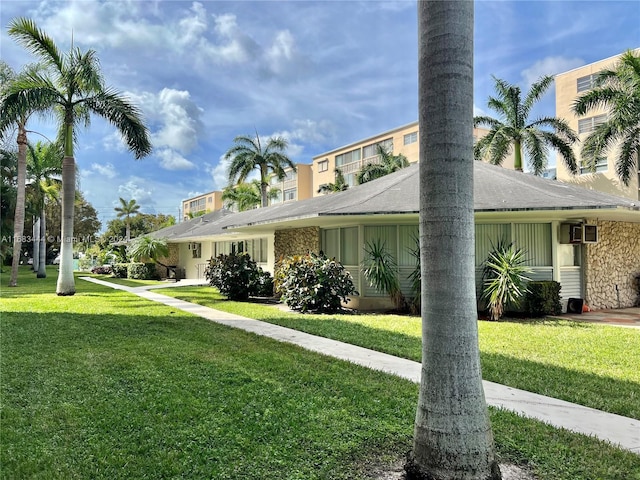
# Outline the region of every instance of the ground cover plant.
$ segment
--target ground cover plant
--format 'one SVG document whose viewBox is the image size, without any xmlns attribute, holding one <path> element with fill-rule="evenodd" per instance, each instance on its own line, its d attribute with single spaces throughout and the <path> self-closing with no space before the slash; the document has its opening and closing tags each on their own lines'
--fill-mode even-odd
<svg viewBox="0 0 640 480">
<path fill-rule="evenodd" d="M 38 280 L 25 267 L 17 288 L 7 288 L 8 276 L 1 277 L 0 398 L 0 461 L 3 478 L 67 478 L 364 479 L 370 466 L 397 462 L 410 448 L 418 385 L 238 330 L 226 328 L 163 305 L 150 302 L 125 292 L 78 280 L 75 297 L 57 297 L 54 292 L 55 274 Z M 491 410 L 500 461 L 519 463 L 533 470 L 539 478 L 565 480 L 638 478 L 640 457 L 595 440 L 546 426 L 505 411 Z M 262 305 L 217 300 L 219 304 L 249 306 L 261 311 Z M 213 293 L 208 286 L 193 291 Z M 193 289 L 182 287 L 180 296 Z"/>
</svg>

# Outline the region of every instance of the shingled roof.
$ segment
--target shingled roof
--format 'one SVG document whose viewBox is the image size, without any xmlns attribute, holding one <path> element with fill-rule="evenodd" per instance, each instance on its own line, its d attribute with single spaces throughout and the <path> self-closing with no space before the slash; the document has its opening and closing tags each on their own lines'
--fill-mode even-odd
<svg viewBox="0 0 640 480">
<path fill-rule="evenodd" d="M 313 219 L 335 216 L 366 215 L 419 214 L 419 164 L 413 164 L 402 170 L 365 184 L 353 187 L 345 191 L 238 213 L 218 211 L 154 233 L 155 236 L 163 236 L 169 239 L 189 239 L 226 234 L 231 230 L 250 226 L 283 224 L 308 219 L 310 225 L 314 225 Z M 592 212 L 599 217 L 607 213 L 625 216 L 631 221 L 640 222 L 640 202 L 603 193 L 574 185 L 546 179 L 480 162 L 474 162 L 474 209 L 476 213 L 507 212 L 534 212 L 567 211 Z"/>
</svg>

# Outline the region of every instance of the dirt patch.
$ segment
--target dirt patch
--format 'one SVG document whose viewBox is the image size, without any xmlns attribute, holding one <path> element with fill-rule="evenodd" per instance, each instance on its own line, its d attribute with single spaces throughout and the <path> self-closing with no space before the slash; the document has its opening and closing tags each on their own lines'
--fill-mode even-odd
<svg viewBox="0 0 640 480">
<path fill-rule="evenodd" d="M 404 460 L 398 461 L 391 465 L 373 467 L 370 477 L 373 480 L 405 480 L 404 464 Z M 521 467 L 510 464 L 500 464 L 500 468 L 502 475 L 502 480 L 537 480 L 537 478 L 530 472 Z"/>
</svg>

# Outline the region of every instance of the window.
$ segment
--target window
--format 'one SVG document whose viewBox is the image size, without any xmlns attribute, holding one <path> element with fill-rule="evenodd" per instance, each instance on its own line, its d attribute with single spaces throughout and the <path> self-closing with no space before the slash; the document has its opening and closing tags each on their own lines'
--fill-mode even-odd
<svg viewBox="0 0 640 480">
<path fill-rule="evenodd" d="M 606 157 L 602 158 L 603 157 L 596 159 L 595 170 L 591 170 L 590 166 L 585 165 L 580 167 L 580 174 L 587 174 L 597 172 L 602 172 L 608 170 L 608 161 Z"/>
<path fill-rule="evenodd" d="M 418 142 L 417 141 L 417 132 L 418 131 L 407 134 L 404 135 L 404 145 L 407 145 Z"/>
<path fill-rule="evenodd" d="M 328 159 L 327 159 L 320 161 L 318 164 L 318 171 L 320 172 L 324 172 L 328 170 L 329 168 L 329 163 Z"/>
<path fill-rule="evenodd" d="M 297 177 L 297 173 L 292 170 L 288 170 L 290 171 L 286 171 L 285 174 L 284 181 L 291 181 L 296 179 Z"/>
<path fill-rule="evenodd" d="M 201 243 L 191 243 L 189 247 L 191 250 L 192 254 L 192 258 L 197 259 L 197 258 L 201 258 Z"/>
<path fill-rule="evenodd" d="M 295 200 L 296 198 L 297 189 L 295 188 L 293 189 L 288 189 L 284 191 L 284 201 L 288 201 Z"/>
<path fill-rule="evenodd" d="M 594 83 L 598 75 L 596 74 L 591 74 L 577 79 L 577 92 L 581 92 L 589 90 L 594 87 Z"/>
<path fill-rule="evenodd" d="M 251 259 L 258 263 L 266 263 L 268 250 L 266 237 L 257 239 L 238 241 L 214 242 L 214 250 L 215 256 L 222 254 L 228 255 L 232 253 L 240 254 L 245 253 L 249 254 Z"/>
<path fill-rule="evenodd" d="M 345 154 L 336 155 L 336 166 L 338 167 L 361 160 L 361 153 L 360 149 L 356 149 L 349 152 L 343 153 Z"/>
<path fill-rule="evenodd" d="M 210 197 L 208 199 L 208 203 L 212 203 L 213 199 L 214 198 Z"/>
<path fill-rule="evenodd" d="M 585 133 L 594 131 L 599 125 L 604 124 L 607 120 L 607 114 L 602 114 L 597 116 L 581 119 L 578 122 L 578 134 Z"/>
<path fill-rule="evenodd" d="M 382 147 L 386 152 L 391 153 L 393 152 L 393 140 L 394 139 L 391 138 L 363 147 L 363 158 L 373 157 L 378 155 L 378 146 Z"/>
</svg>

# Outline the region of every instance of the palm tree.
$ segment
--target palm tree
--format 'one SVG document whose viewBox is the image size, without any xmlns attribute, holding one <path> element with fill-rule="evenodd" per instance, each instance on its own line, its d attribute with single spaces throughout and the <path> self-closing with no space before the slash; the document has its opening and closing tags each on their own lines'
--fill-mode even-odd
<svg viewBox="0 0 640 480">
<path fill-rule="evenodd" d="M 17 286 L 18 270 L 22 247 L 22 241 L 24 230 L 26 192 L 26 171 L 27 137 L 26 124 L 29 114 L 24 111 L 16 112 L 10 117 L 5 115 L 3 108 L 0 112 L 0 132 L 4 133 L 10 128 L 17 126 L 17 135 L 16 139 L 18 147 L 17 158 L 17 171 L 16 198 L 14 214 L 13 249 L 12 267 L 9 284 L 10 287 Z M 2 62 L 0 66 L 0 94 L 3 104 L 13 87 L 20 79 L 6 63 Z"/>
<path fill-rule="evenodd" d="M 61 183 L 59 178 L 62 173 L 62 164 L 63 152 L 59 145 L 54 143 L 44 144 L 38 141 L 35 146 L 28 144 L 29 153 L 27 161 L 27 171 L 31 184 L 34 207 L 37 213 L 37 222 L 39 226 L 39 231 L 34 231 L 34 268 L 37 274 L 37 278 L 46 278 L 46 214 L 45 203 L 47 198 L 57 199 Z"/>
<path fill-rule="evenodd" d="M 527 156 L 534 174 L 541 175 L 546 168 L 549 148 L 557 149 L 567 167 L 573 174 L 577 173 L 577 162 L 571 146 L 579 139 L 566 121 L 553 117 L 543 117 L 529 122 L 531 110 L 555 80 L 553 76 L 543 76 L 533 84 L 523 101 L 520 88 L 494 76 L 496 97 L 489 97 L 488 106 L 499 114 L 499 119 L 487 116 L 474 116 L 474 127 L 483 126 L 489 127 L 489 133 L 478 140 L 474 148 L 474 155 L 477 160 L 487 160 L 494 165 L 501 165 L 508 154 L 514 151 L 514 168 L 522 172 L 523 152 Z"/>
<path fill-rule="evenodd" d="M 140 212 L 140 205 L 136 203 L 136 199 L 132 199 L 127 202 L 121 196 L 119 199 L 121 206 L 113 208 L 117 213 L 117 218 L 124 218 L 125 226 L 126 230 L 125 237 L 127 244 L 130 240 L 130 222 L 131 216 L 138 215 Z"/>
<path fill-rule="evenodd" d="M 473 2 L 446 2 L 439 0 L 418 1 L 419 47 L 420 196 L 420 244 L 422 276 L 422 372 L 411 459 L 406 466 L 411 478 L 426 478 L 460 480 L 498 480 L 500 475 L 494 452 L 492 432 L 482 385 L 478 341 L 475 289 L 473 177 Z"/>
<path fill-rule="evenodd" d="M 333 193 L 347 190 L 349 188 L 349 184 L 346 181 L 341 169 L 337 168 L 334 170 L 335 178 L 335 182 L 321 185 L 316 193 Z"/>
<path fill-rule="evenodd" d="M 150 259 L 162 266 L 168 268 L 166 265 L 159 261 L 159 258 L 167 257 L 169 254 L 169 247 L 166 239 L 162 238 L 156 238 L 150 235 L 143 235 L 133 240 L 127 247 L 127 256 L 135 261 L 139 261 L 143 259 Z"/>
<path fill-rule="evenodd" d="M 283 137 L 269 138 L 264 148 L 261 142 L 257 132 L 255 138 L 248 136 L 237 136 L 234 140 L 235 145 L 226 152 L 224 158 L 231 161 L 229 172 L 229 185 L 245 182 L 253 170 L 259 170 L 260 178 L 261 205 L 265 208 L 268 204 L 268 191 L 269 179 L 272 173 L 279 180 L 283 180 L 286 175 L 285 169 L 289 168 L 296 173 L 296 166 L 285 154 L 288 143 Z"/>
<path fill-rule="evenodd" d="M 14 123 L 24 115 L 33 112 L 55 112 L 59 122 L 59 142 L 64 146 L 62 202 L 62 229 L 61 260 L 56 290 L 58 295 L 72 295 L 76 292 L 73 271 L 73 241 L 74 229 L 75 171 L 74 144 L 76 137 L 76 127 L 81 124 L 88 125 L 92 113 L 103 117 L 118 129 L 128 147 L 134 154 L 136 159 L 142 158 L 151 152 L 148 130 L 142 122 L 139 110 L 120 93 L 105 85 L 99 66 L 99 61 L 94 50 L 83 52 L 78 48 L 72 48 L 67 55 L 62 55 L 53 40 L 30 19 L 17 18 L 10 23 L 9 34 L 38 58 L 43 66 L 44 71 L 32 70 L 11 86 L 0 107 L 0 133 L 6 129 L 9 122 Z"/>
<path fill-rule="evenodd" d="M 576 115 L 584 115 L 592 109 L 607 108 L 609 112 L 606 122 L 597 126 L 584 142 L 581 153 L 584 162 L 594 170 L 598 158 L 603 156 L 615 145 L 621 145 L 615 168 L 618 176 L 627 187 L 633 174 L 640 169 L 640 55 L 630 50 L 622 55 L 614 68 L 600 71 L 595 80 L 595 87 L 577 99 L 572 107 Z"/>
<path fill-rule="evenodd" d="M 380 145 L 377 145 L 377 150 L 380 161 L 377 163 L 368 163 L 362 167 L 356 175 L 357 184 L 362 184 L 371 181 L 389 174 L 406 167 L 409 166 L 409 161 L 403 154 L 395 155 L 388 151 Z"/>
<path fill-rule="evenodd" d="M 223 190 L 222 199 L 225 203 L 225 207 L 231 209 L 235 205 L 239 211 L 244 211 L 257 208 L 262 204 L 261 187 L 261 183 L 256 179 L 249 183 L 240 183 L 234 186 L 228 186 Z M 267 195 L 269 201 L 278 198 L 281 190 L 273 188 L 268 190 Z"/>
</svg>

